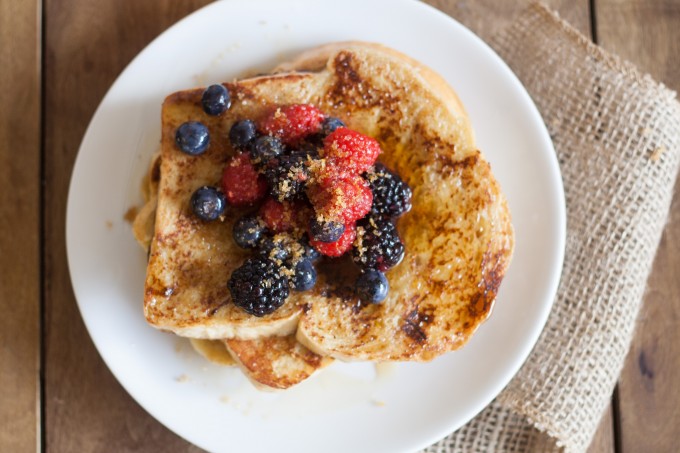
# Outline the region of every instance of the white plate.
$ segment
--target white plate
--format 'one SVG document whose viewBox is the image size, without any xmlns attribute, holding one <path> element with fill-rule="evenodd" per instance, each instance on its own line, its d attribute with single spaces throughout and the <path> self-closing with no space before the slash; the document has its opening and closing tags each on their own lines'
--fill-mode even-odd
<svg viewBox="0 0 680 453">
<path fill-rule="evenodd" d="M 534 104 L 510 70 L 481 40 L 451 18 L 423 4 L 408 0 L 321 2 L 310 0 L 266 1 L 226 0 L 207 6 L 179 22 L 150 44 L 123 72 L 102 101 L 84 137 L 72 177 L 67 214 L 67 249 L 72 281 L 80 310 L 96 347 L 119 382 L 153 416 L 185 439 L 211 451 L 383 452 L 412 451 L 431 444 L 467 422 L 498 394 L 523 363 L 544 325 L 559 281 L 565 238 L 565 211 L 561 179 L 552 144 Z M 140 203 L 139 183 L 160 138 L 160 103 L 172 91 L 231 79 L 245 72 L 264 70 L 302 50 L 322 43 L 355 39 L 380 42 L 414 57 L 442 74 L 457 91 L 470 114 L 478 140 L 508 198 L 516 232 L 516 252 L 493 314 L 466 347 L 427 364 L 400 364 L 390 372 L 377 372 L 370 364 L 337 364 L 286 393 L 270 394 L 255 392 L 237 370 L 210 365 L 190 351 L 188 343 L 148 327 L 141 315 L 145 258 L 123 217 L 129 207 Z"/>
</svg>

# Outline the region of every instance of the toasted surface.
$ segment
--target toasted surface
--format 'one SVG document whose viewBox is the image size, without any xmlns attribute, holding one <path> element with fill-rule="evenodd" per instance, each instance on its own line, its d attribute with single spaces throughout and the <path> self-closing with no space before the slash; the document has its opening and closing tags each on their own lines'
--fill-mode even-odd
<svg viewBox="0 0 680 453">
<path fill-rule="evenodd" d="M 253 385 L 262 390 L 280 390 L 296 385 L 333 361 L 331 357 L 321 357 L 301 345 L 291 334 L 286 337 L 271 337 L 249 340 L 211 340 L 190 338 L 190 344 L 197 353 L 212 363 L 228 366 L 239 365 L 243 372 Z M 133 232 L 139 244 L 146 250 L 153 235 L 157 201 L 158 181 L 160 159 L 157 154 L 152 160 L 148 174 L 143 184 L 144 206 L 138 213 L 133 224 Z M 238 357 L 238 363 L 234 358 Z"/>
<path fill-rule="evenodd" d="M 258 389 L 267 390 L 281 390 L 289 388 L 301 382 L 311 376 L 315 372 L 331 363 L 333 359 L 329 357 L 323 357 L 314 353 L 299 343 L 293 335 L 281 337 L 268 337 L 256 340 L 225 339 L 224 343 L 227 349 L 248 378 Z"/>
<path fill-rule="evenodd" d="M 506 202 L 482 154 L 476 148 L 468 119 L 455 93 L 435 73 L 409 58 L 378 45 L 359 43 L 340 43 L 304 54 L 287 68 L 313 71 L 280 73 L 226 84 L 232 93 L 232 108 L 220 118 L 208 117 L 200 108 L 201 89 L 179 92 L 168 97 L 163 105 L 161 177 L 154 235 L 146 281 L 145 314 L 150 324 L 190 337 L 255 339 L 266 336 L 296 333 L 299 342 L 318 354 L 349 360 L 427 360 L 462 345 L 489 314 L 513 249 L 513 234 Z M 380 160 L 398 173 L 414 189 L 413 210 L 398 221 L 398 229 L 407 250 L 404 262 L 387 273 L 391 288 L 387 300 L 381 305 L 363 306 L 347 289 L 354 271 L 338 260 L 326 264 L 332 271 L 321 269 L 317 287 L 306 293 L 293 293 L 281 309 L 260 319 L 247 314 L 232 304 L 226 285 L 229 275 L 248 256 L 231 239 L 231 225 L 242 213 L 229 209 L 223 222 L 199 223 L 189 212 L 188 201 L 196 187 L 218 184 L 225 161 L 234 153 L 225 137 L 235 119 L 259 117 L 269 104 L 312 103 L 328 114 L 340 117 L 352 128 L 378 139 L 384 151 Z M 198 158 L 183 154 L 174 147 L 174 130 L 188 119 L 204 121 L 213 136 L 208 152 Z"/>
</svg>

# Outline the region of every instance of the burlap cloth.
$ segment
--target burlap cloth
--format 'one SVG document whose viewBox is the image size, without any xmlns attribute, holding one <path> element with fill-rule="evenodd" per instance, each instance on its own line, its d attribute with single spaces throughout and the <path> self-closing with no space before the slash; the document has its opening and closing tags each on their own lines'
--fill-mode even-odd
<svg viewBox="0 0 680 453">
<path fill-rule="evenodd" d="M 680 156 L 680 107 L 671 91 L 593 44 L 542 5 L 534 4 L 507 28 L 491 40 L 491 45 L 516 73 L 537 105 L 553 139 L 564 182 L 567 208 L 567 246 L 562 278 L 548 323 L 526 363 L 504 391 L 472 421 L 425 452 L 583 451 L 588 447 L 613 391 L 631 341 L 645 286 L 669 209 Z"/>
</svg>

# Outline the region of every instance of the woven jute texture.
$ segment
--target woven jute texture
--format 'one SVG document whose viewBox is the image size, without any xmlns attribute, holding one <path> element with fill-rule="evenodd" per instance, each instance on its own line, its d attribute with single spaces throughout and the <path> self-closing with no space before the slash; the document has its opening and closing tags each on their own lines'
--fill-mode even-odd
<svg viewBox="0 0 680 453">
<path fill-rule="evenodd" d="M 567 244 L 562 278 L 549 320 L 526 364 L 494 402 L 469 423 L 440 442 L 425 450 L 429 453 L 510 451 L 585 451 L 609 401 L 631 341 L 646 282 L 667 216 L 680 160 L 680 107 L 671 91 L 636 71 L 634 67 L 604 52 L 540 4 L 534 4 L 490 43 L 513 70 L 537 104 L 554 142 L 564 182 L 567 210 Z"/>
</svg>

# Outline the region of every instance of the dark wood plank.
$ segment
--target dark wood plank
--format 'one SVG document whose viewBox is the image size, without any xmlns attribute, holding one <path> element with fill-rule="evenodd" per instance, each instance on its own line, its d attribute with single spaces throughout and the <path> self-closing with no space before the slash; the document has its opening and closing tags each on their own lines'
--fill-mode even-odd
<svg viewBox="0 0 680 453">
<path fill-rule="evenodd" d="M 46 26 L 46 137 L 45 170 L 46 176 L 45 241 L 46 277 L 46 313 L 45 402 L 46 446 L 48 451 L 61 452 L 142 451 L 197 451 L 195 447 L 171 433 L 142 410 L 117 383 L 95 350 L 78 312 L 70 283 L 65 255 L 65 206 L 70 174 L 82 136 L 95 109 L 108 88 L 129 61 L 156 36 L 179 19 L 208 1 L 204 0 L 177 2 L 170 0 L 104 0 L 96 2 L 77 0 L 67 2 L 47 0 L 45 4 Z"/>
<path fill-rule="evenodd" d="M 0 96 L 2 108 L 0 112 L 0 233 L 0 350 L 0 451 L 31 451 L 40 442 L 39 421 L 40 305 L 40 254 L 39 250 L 40 186 L 40 139 L 41 121 L 40 52 L 41 32 L 38 14 L 39 2 L 30 0 L 22 2 L 0 0 Z"/>
<path fill-rule="evenodd" d="M 611 404 L 606 410 L 602 418 L 589 448 L 588 448 L 587 453 L 611 453 L 615 452 L 614 425 L 614 419 L 615 415 Z"/>
<path fill-rule="evenodd" d="M 650 451 L 678 451 L 677 442 L 680 436 L 680 334 L 677 323 L 680 318 L 680 226 L 680 185 L 676 185 L 675 195 L 670 217 L 660 245 L 637 326 L 637 331 L 619 383 L 620 431 L 621 448 L 625 452 Z M 596 6 L 597 35 L 602 46 L 631 61 L 674 90 L 680 89 L 680 1 L 660 0 L 636 0 L 632 1 L 598 0 Z"/>
</svg>

